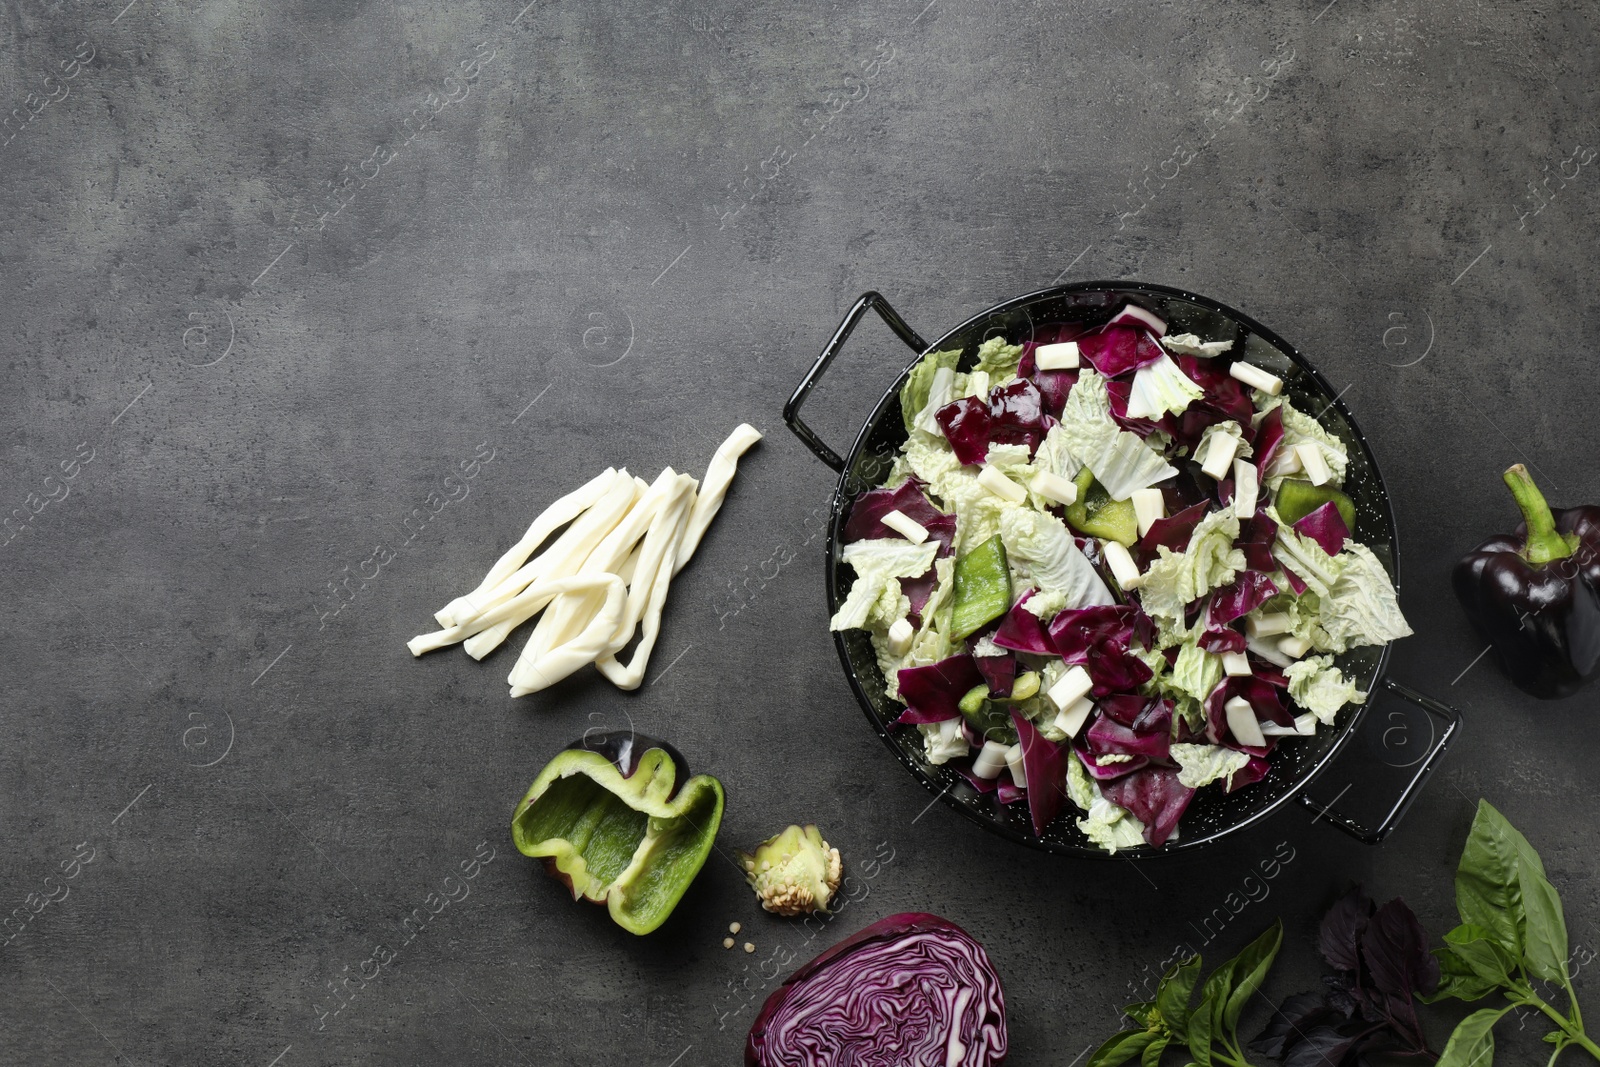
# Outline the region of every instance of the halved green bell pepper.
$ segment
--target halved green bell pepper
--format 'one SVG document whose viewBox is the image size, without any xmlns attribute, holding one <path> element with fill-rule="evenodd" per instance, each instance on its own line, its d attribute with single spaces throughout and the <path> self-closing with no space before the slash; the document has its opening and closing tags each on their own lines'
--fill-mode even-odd
<svg viewBox="0 0 1600 1067">
<path fill-rule="evenodd" d="M 526 856 L 544 859 L 547 871 L 567 884 L 575 897 L 606 904 L 612 919 L 624 929 L 641 936 L 664 923 L 708 857 L 725 807 L 722 783 L 710 775 L 695 775 L 680 784 L 673 756 L 666 747 L 648 747 L 631 737 L 620 759 L 608 758 L 605 747 L 591 742 L 559 753 L 538 776 L 513 816 L 512 833 L 516 848 Z M 631 750 L 643 749 L 635 761 Z"/>
</svg>

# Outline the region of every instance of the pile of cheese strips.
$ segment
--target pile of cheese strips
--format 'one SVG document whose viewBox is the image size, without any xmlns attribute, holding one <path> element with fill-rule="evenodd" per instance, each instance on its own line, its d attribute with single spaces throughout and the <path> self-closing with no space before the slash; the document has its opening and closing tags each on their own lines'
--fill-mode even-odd
<svg viewBox="0 0 1600 1067">
<path fill-rule="evenodd" d="M 443 630 L 414 637 L 407 646 L 415 656 L 459 642 L 478 660 L 500 645 L 517 625 L 543 612 L 509 677 L 512 698 L 543 690 L 591 662 L 620 689 L 637 689 L 656 641 L 669 582 L 689 559 L 722 504 L 741 455 L 763 435 L 743 423 L 716 449 L 702 484 L 667 467 L 652 484 L 613 468 L 551 504 L 517 543 L 496 562 L 475 591 L 456 599 L 434 615 Z M 628 665 L 615 658 L 632 640 L 637 629 L 641 637 Z M 542 553 L 532 554 L 563 525 L 568 528 Z"/>
</svg>

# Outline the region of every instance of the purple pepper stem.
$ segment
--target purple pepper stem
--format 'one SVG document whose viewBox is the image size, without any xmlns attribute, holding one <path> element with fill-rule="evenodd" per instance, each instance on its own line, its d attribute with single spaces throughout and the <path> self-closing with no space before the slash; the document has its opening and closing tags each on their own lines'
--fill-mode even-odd
<svg viewBox="0 0 1600 1067">
<path fill-rule="evenodd" d="M 1522 554 L 1529 563 L 1537 566 L 1571 556 L 1574 546 L 1556 530 L 1554 518 L 1548 504 L 1523 464 L 1518 463 L 1505 470 L 1503 477 L 1525 519 L 1527 530 L 1526 542 Z"/>
</svg>

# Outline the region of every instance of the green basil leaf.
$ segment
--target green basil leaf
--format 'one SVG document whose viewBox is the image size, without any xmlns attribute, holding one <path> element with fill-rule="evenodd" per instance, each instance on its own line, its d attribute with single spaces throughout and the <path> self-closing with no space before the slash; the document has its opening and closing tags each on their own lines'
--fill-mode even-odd
<svg viewBox="0 0 1600 1067">
<path fill-rule="evenodd" d="M 1221 1019 L 1220 1033 L 1231 1038 L 1235 1033 L 1241 1013 L 1252 996 L 1259 990 L 1281 947 L 1283 932 L 1281 920 L 1276 920 L 1272 926 L 1242 950 L 1229 965 L 1235 984 L 1227 999 Z"/>
<path fill-rule="evenodd" d="M 1439 959 L 1441 975 L 1438 989 L 1431 995 L 1417 994 L 1416 999 L 1424 1003 L 1434 1003 L 1451 998 L 1470 1002 L 1479 1000 L 1503 987 L 1501 982 L 1481 975 L 1448 944 L 1433 953 Z M 1504 947 L 1495 942 L 1498 952 L 1509 958 Z"/>
<path fill-rule="evenodd" d="M 1521 894 L 1526 917 L 1524 958 L 1529 972 L 1542 979 L 1559 984 L 1565 984 L 1569 945 L 1562 904 L 1559 893 L 1543 874 L 1542 865 L 1536 870 L 1524 863 L 1521 869 Z"/>
<path fill-rule="evenodd" d="M 1207 995 L 1191 1016 L 1188 1027 L 1187 1038 L 1188 1047 L 1197 1067 L 1212 1067 L 1211 1051 L 1215 1002 Z M 1208 979 L 1207 986 L 1212 984 Z"/>
<path fill-rule="evenodd" d="M 1455 1029 L 1435 1067 L 1492 1067 L 1494 1050 L 1493 1027 L 1512 1007 L 1498 1009 L 1482 1009 L 1466 1017 Z"/>
<path fill-rule="evenodd" d="M 1178 964 L 1164 975 L 1157 989 L 1155 1005 L 1174 1032 L 1181 1032 L 1186 1028 L 1190 1015 L 1189 1003 L 1199 978 L 1201 959 L 1197 954 Z"/>
<path fill-rule="evenodd" d="M 1141 1028 L 1150 1029 L 1157 1023 L 1160 1018 L 1155 1001 L 1149 1002 L 1139 1002 L 1127 1005 L 1122 1009 L 1126 1015 L 1137 1023 Z"/>
<path fill-rule="evenodd" d="M 1489 930 L 1465 923 L 1445 935 L 1445 952 L 1449 952 L 1465 964 L 1472 974 L 1498 987 L 1509 984 L 1516 975 L 1517 960 L 1495 939 Z"/>
<path fill-rule="evenodd" d="M 1117 1067 L 1140 1055 L 1157 1037 L 1156 1033 L 1146 1030 L 1130 1030 L 1115 1034 L 1103 1044 L 1088 1061 L 1087 1067 Z"/>
<path fill-rule="evenodd" d="M 1141 1067 L 1159 1067 L 1162 1055 L 1170 1042 L 1171 1038 L 1166 1035 L 1162 1035 L 1145 1048 L 1141 1057 Z"/>
<path fill-rule="evenodd" d="M 1203 1011 L 1208 1013 L 1210 1031 L 1220 1033 L 1222 1018 L 1226 1008 L 1229 994 L 1233 987 L 1235 960 L 1230 960 L 1219 966 L 1206 980 L 1200 992 L 1202 1008 L 1196 1009 L 1196 1017 Z"/>
<path fill-rule="evenodd" d="M 1485 929 L 1517 959 L 1523 956 L 1526 919 L 1522 898 L 1517 839 L 1522 837 L 1501 814 L 1485 801 L 1481 800 L 1461 856 L 1456 877 L 1457 906 L 1463 923 Z"/>
</svg>

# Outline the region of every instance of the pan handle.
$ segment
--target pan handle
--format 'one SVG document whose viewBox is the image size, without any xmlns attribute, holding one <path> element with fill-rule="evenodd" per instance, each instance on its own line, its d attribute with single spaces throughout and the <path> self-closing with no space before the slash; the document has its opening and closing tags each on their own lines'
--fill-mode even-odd
<svg viewBox="0 0 1600 1067">
<path fill-rule="evenodd" d="M 1433 771 L 1461 724 L 1461 715 L 1456 709 L 1387 678 L 1384 682 L 1384 689 L 1415 705 L 1434 718 L 1442 721 L 1443 727 L 1416 766 L 1416 770 L 1392 807 L 1375 828 L 1370 828 L 1338 812 L 1332 805 L 1319 802 L 1304 793 L 1298 798 L 1302 805 L 1317 813 L 1316 822 L 1323 819 L 1366 844 L 1380 844 L 1396 827 Z"/>
<path fill-rule="evenodd" d="M 921 354 L 928 346 L 877 291 L 869 291 L 861 296 L 846 315 L 830 341 L 799 384 L 783 410 L 783 417 L 790 430 L 806 444 L 820 460 L 836 471 L 843 472 L 844 460 L 833 449 L 824 443 L 800 417 L 800 409 L 811 391 L 818 382 L 868 309 L 875 310 L 893 332 L 916 353 Z"/>
</svg>

